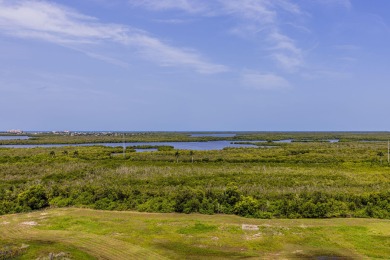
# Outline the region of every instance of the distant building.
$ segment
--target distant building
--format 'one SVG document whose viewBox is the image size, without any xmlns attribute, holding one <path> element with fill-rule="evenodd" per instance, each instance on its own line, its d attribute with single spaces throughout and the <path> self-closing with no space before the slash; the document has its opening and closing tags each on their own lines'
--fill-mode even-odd
<svg viewBox="0 0 390 260">
<path fill-rule="evenodd" d="M 8 130 L 7 133 L 16 134 L 23 134 L 23 131 L 18 129 L 10 129 L 12 130 Z"/>
</svg>

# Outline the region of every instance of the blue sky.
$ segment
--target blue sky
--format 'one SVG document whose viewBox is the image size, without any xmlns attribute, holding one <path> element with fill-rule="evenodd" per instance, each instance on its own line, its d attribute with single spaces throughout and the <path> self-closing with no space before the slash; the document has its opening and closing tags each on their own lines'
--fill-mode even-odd
<svg viewBox="0 0 390 260">
<path fill-rule="evenodd" d="M 0 130 L 16 129 L 29 130 L 81 130 L 176 131 L 199 130 L 318 131 L 388 131 L 390 127 L 388 118 L 390 91 L 390 1 L 386 0 L 172 0 L 74 0 L 40 1 L 0 0 Z"/>
</svg>

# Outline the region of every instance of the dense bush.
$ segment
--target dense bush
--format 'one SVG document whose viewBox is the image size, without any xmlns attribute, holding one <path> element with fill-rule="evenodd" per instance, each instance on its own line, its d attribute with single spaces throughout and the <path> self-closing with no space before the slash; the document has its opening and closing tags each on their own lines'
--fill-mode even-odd
<svg viewBox="0 0 390 260">
<path fill-rule="evenodd" d="M 180 151 L 179 163 L 172 148 L 151 153 L 132 153 L 125 158 L 111 155 L 121 149 L 100 146 L 92 147 L 75 147 L 20 149 L 0 149 L 0 214 L 4 214 L 39 209 L 49 206 L 56 207 L 72 206 L 111 210 L 136 210 L 150 212 L 169 212 L 213 214 L 235 214 L 246 217 L 267 218 L 304 218 L 359 217 L 390 218 L 390 175 L 389 166 L 381 162 L 378 153 L 386 148 L 387 143 L 375 143 L 371 144 L 354 142 L 334 144 L 304 142 L 306 143 L 278 144 L 276 148 L 258 149 L 226 149 L 222 151 Z M 50 151 L 54 151 L 55 156 L 50 155 Z"/>
<path fill-rule="evenodd" d="M 156 193 L 131 192 L 124 196 L 123 192 L 106 190 L 102 187 L 85 186 L 82 192 L 77 188 L 67 190 L 68 194 L 63 192 L 48 200 L 47 195 L 50 191 L 45 190 L 41 184 L 30 187 L 17 195 L 16 200 L 12 196 L 6 199 L 4 195 L 0 205 L 1 214 L 39 209 L 49 206 L 63 207 L 72 205 L 92 207 L 96 209 L 114 210 L 136 210 L 150 212 L 169 212 L 190 213 L 195 212 L 206 214 L 224 213 L 229 214 L 233 213 L 241 216 L 263 218 L 275 217 L 282 218 L 302 218 L 360 217 L 390 218 L 390 192 L 377 193 L 368 195 L 364 194 L 349 195 L 343 194 L 310 193 L 298 194 L 286 194 L 275 196 L 263 195 L 261 199 L 257 199 L 252 196 L 242 196 L 233 185 L 223 193 L 205 193 L 200 190 L 188 187 L 182 188 L 170 194 Z"/>
<path fill-rule="evenodd" d="M 26 209 L 32 210 L 41 209 L 48 206 L 49 205 L 48 200 L 45 189 L 40 185 L 36 185 L 28 188 L 27 190 L 20 193 L 17 198 L 18 204 L 22 207 Z"/>
</svg>

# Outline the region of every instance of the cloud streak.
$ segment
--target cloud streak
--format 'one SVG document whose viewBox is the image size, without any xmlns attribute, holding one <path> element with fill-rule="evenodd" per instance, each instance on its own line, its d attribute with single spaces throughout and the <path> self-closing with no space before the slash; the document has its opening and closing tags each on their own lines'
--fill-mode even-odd
<svg viewBox="0 0 390 260">
<path fill-rule="evenodd" d="M 317 0 L 318 3 L 321 4 L 329 6 L 341 6 L 345 8 L 350 9 L 352 6 L 351 0 Z"/>
<path fill-rule="evenodd" d="M 150 60 L 154 60 L 163 66 L 170 66 L 181 65 L 194 68 L 200 73 L 209 74 L 225 72 L 229 70 L 226 66 L 207 62 L 204 59 L 197 51 L 190 49 L 186 49 L 173 47 L 165 44 L 159 40 L 155 38 L 142 34 L 136 34 L 131 37 L 130 41 L 133 45 L 141 47 L 140 51 L 142 55 Z"/>
<path fill-rule="evenodd" d="M 142 6 L 153 10 L 168 10 L 172 9 L 185 11 L 189 13 L 198 13 L 203 12 L 208 9 L 207 1 L 197 0 L 198 1 L 188 0 L 157 0 L 159 1 L 153 0 L 129 0 L 130 4 L 136 7 Z"/>
<path fill-rule="evenodd" d="M 241 20 L 241 27 L 246 28 L 242 31 L 245 31 L 253 37 L 267 38 L 268 46 L 263 46 L 264 49 L 270 52 L 270 55 L 277 64 L 286 70 L 291 71 L 303 65 L 303 52 L 292 39 L 285 34 L 281 28 L 280 23 L 281 23 L 280 12 L 287 12 L 292 15 L 299 16 L 303 14 L 298 5 L 294 4 L 289 1 L 281 0 L 244 0 L 240 1 L 228 0 L 224 1 L 220 1 L 225 12 L 233 15 Z"/>
<path fill-rule="evenodd" d="M 284 78 L 279 76 L 272 73 L 260 73 L 252 71 L 245 71 L 241 76 L 241 80 L 242 82 L 245 86 L 260 90 L 283 90 L 287 89 L 291 87 L 290 83 L 285 79 Z"/>
<path fill-rule="evenodd" d="M 171 46 L 141 30 L 124 25 L 101 23 L 98 19 L 80 13 L 64 6 L 43 1 L 14 1 L 11 3 L 6 1 L 0 0 L 0 33 L 13 37 L 37 39 L 62 45 L 82 51 L 87 55 L 94 58 L 123 66 L 123 61 L 119 61 L 101 54 L 82 50 L 93 48 L 93 46 L 108 43 L 113 43 L 128 47 L 129 51 L 135 49 L 146 58 L 151 61 L 164 66 L 181 67 L 185 67 L 195 70 L 200 73 L 217 73 L 224 72 L 228 70 L 226 66 L 214 63 L 209 61 L 196 51 L 188 49 Z"/>
<path fill-rule="evenodd" d="M 237 24 L 234 28 L 230 28 L 230 32 L 241 37 L 257 39 L 263 45 L 263 38 L 267 39 L 267 45 L 261 47 L 271 53 L 269 56 L 281 67 L 291 72 L 304 64 L 303 51 L 298 46 L 295 41 L 286 35 L 281 28 L 280 23 L 287 23 L 281 19 L 281 12 L 287 13 L 293 16 L 300 16 L 304 15 L 299 6 L 287 0 L 225 0 L 203 1 L 197 1 L 183 0 L 179 1 L 171 0 L 162 0 L 158 1 L 152 0 L 130 0 L 129 2 L 134 6 L 139 7 L 143 7 L 150 10 L 156 11 L 177 10 L 206 17 L 211 16 L 226 16 L 235 17 Z"/>
</svg>

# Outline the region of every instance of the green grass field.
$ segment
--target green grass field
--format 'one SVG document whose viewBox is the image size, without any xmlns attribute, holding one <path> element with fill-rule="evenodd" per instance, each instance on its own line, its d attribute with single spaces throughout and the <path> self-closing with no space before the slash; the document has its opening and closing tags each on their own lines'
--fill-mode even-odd
<svg viewBox="0 0 390 260">
<path fill-rule="evenodd" d="M 0 216 L 0 247 L 3 254 L 13 252 L 15 259 L 49 259 L 50 254 L 54 259 L 115 259 L 220 259 L 232 258 L 275 259 L 390 259 L 390 220 L 346 218 L 342 219 L 275 219 L 267 220 L 251 219 L 230 215 L 214 215 L 163 213 L 149 213 L 106 211 L 72 208 L 62 209 L 51 209 L 29 213 L 6 215 Z"/>
</svg>

